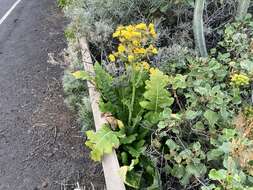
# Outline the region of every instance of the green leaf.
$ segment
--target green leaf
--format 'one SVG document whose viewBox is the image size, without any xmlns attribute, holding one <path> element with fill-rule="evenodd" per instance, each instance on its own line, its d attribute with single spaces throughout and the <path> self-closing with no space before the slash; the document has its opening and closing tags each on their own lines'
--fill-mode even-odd
<svg viewBox="0 0 253 190">
<path fill-rule="evenodd" d="M 122 104 L 120 100 L 119 99 L 117 92 L 114 87 L 113 84 L 113 78 L 109 73 L 105 71 L 99 63 L 97 63 L 94 65 L 95 77 L 95 82 L 101 94 L 101 95 L 106 102 L 102 107 L 105 112 L 107 108 L 110 111 L 115 111 L 111 113 L 113 113 L 116 114 L 120 112 L 122 107 Z"/>
<path fill-rule="evenodd" d="M 178 150 L 179 150 L 180 146 L 175 143 L 172 139 L 168 139 L 165 144 L 168 146 L 171 151 Z"/>
<path fill-rule="evenodd" d="M 216 159 L 220 158 L 220 156 L 222 156 L 224 152 L 219 149 L 213 149 L 211 150 L 207 153 L 207 157 L 208 161 L 213 160 L 218 160 Z"/>
<path fill-rule="evenodd" d="M 90 74 L 85 71 L 77 71 L 71 74 L 77 79 L 82 80 L 92 80 L 92 77 L 89 75 Z"/>
<path fill-rule="evenodd" d="M 211 169 L 209 173 L 209 178 L 213 180 L 222 180 L 226 179 L 227 173 L 227 171 L 223 169 L 218 170 L 214 169 Z"/>
<path fill-rule="evenodd" d="M 88 139 L 85 144 L 91 149 L 91 158 L 95 161 L 101 161 L 102 156 L 105 154 L 109 154 L 112 152 L 113 148 L 118 148 L 120 143 L 118 137 L 118 133 L 113 131 L 106 125 L 104 125 L 96 132 L 95 132 L 91 130 L 86 132 L 87 137 Z"/>
<path fill-rule="evenodd" d="M 251 161 L 248 161 L 248 164 L 251 166 L 253 166 L 253 160 L 249 160 Z"/>
<path fill-rule="evenodd" d="M 175 164 L 171 172 L 171 175 L 180 179 L 181 178 L 183 177 L 185 173 L 185 169 L 184 166 L 183 166 L 179 164 L 176 165 Z"/>
<path fill-rule="evenodd" d="M 146 112 L 144 119 L 151 124 L 150 125 L 150 126 L 154 126 L 153 125 L 158 123 L 159 122 L 163 120 L 163 118 L 162 113 L 155 112 L 151 111 L 150 110 L 147 114 Z"/>
<path fill-rule="evenodd" d="M 234 129 L 229 129 L 225 128 L 224 130 L 223 128 L 222 134 L 223 132 L 222 137 L 223 139 L 227 141 L 228 141 L 234 138 L 236 134 L 236 130 Z"/>
<path fill-rule="evenodd" d="M 200 152 L 201 150 L 201 144 L 199 142 L 195 142 L 192 146 L 192 150 L 195 152 Z"/>
<path fill-rule="evenodd" d="M 129 145 L 125 146 L 125 147 L 129 153 L 132 157 L 136 158 L 140 157 L 140 156 L 145 149 L 145 147 L 139 148 L 135 148 L 131 146 L 127 146 Z"/>
<path fill-rule="evenodd" d="M 128 154 L 125 152 L 121 152 L 120 156 L 121 154 L 121 160 L 124 165 L 128 164 Z"/>
<path fill-rule="evenodd" d="M 186 167 L 186 172 L 191 175 L 194 175 L 196 177 L 200 177 L 205 174 L 207 170 L 206 166 L 202 163 L 198 163 L 200 164 L 188 164 Z"/>
<path fill-rule="evenodd" d="M 223 144 L 218 148 L 221 150 L 226 154 L 230 153 L 232 149 L 232 144 L 229 142 L 223 142 Z"/>
<path fill-rule="evenodd" d="M 178 74 L 174 77 L 171 77 L 171 79 L 170 83 L 172 84 L 172 88 L 175 90 L 180 88 L 183 89 L 187 87 L 186 81 L 187 75 L 184 75 Z"/>
<path fill-rule="evenodd" d="M 200 131 L 204 131 L 205 129 L 204 124 L 202 122 L 198 121 L 193 127 L 193 129 Z"/>
<path fill-rule="evenodd" d="M 124 166 L 120 167 L 119 172 L 120 177 L 121 177 L 125 184 L 127 184 L 127 185 L 136 189 L 137 188 L 140 186 L 140 177 L 141 177 L 140 173 L 137 173 L 133 171 L 135 164 L 136 166 L 139 162 L 139 160 L 138 159 L 134 159 L 130 162 L 132 163 L 128 166 Z M 137 177 L 135 180 L 134 177 Z"/>
<path fill-rule="evenodd" d="M 215 127 L 214 126 L 217 122 L 219 118 L 217 113 L 211 110 L 207 110 L 204 114 L 204 116 L 208 121 L 211 127 Z"/>
<path fill-rule="evenodd" d="M 246 70 L 250 73 L 253 73 L 253 61 L 248 59 L 241 61 L 240 64 L 242 68 Z"/>
<path fill-rule="evenodd" d="M 139 135 L 135 133 L 136 134 L 134 134 L 127 136 L 126 136 L 122 138 L 120 138 L 120 144 L 130 144 L 134 141 L 135 141 L 137 136 Z"/>
<path fill-rule="evenodd" d="M 141 172 L 130 171 L 128 172 L 127 172 L 125 181 L 124 183 L 129 186 L 135 189 L 139 189 L 140 187 L 140 185 L 142 174 Z"/>
<path fill-rule="evenodd" d="M 193 111 L 191 110 L 187 110 L 185 114 L 186 119 L 189 120 L 193 120 L 194 119 L 202 113 L 200 112 Z"/>
<path fill-rule="evenodd" d="M 169 81 L 169 77 L 168 76 L 163 74 L 162 72 L 158 70 L 158 71 L 153 74 L 150 76 L 150 80 L 148 80 L 145 82 L 146 84 L 145 88 L 146 90 L 144 94 L 144 96 L 145 100 L 140 102 L 141 107 L 142 107 L 147 110 L 155 112 L 160 112 L 164 109 L 172 105 L 172 104 L 174 100 L 170 95 L 170 93 L 166 90 L 166 86 L 167 86 Z"/>
</svg>

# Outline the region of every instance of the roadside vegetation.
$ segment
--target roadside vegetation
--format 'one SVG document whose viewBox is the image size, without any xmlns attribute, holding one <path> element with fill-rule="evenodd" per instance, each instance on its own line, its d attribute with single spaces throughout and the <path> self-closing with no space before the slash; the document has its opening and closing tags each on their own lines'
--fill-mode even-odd
<svg viewBox="0 0 253 190">
<path fill-rule="evenodd" d="M 58 0 L 59 5 L 71 21 L 66 30 L 65 34 L 69 44 L 65 52 L 67 63 L 67 67 L 63 81 L 67 104 L 79 114 L 81 123 L 87 137 L 86 145 L 91 149 L 91 158 L 95 161 L 100 161 L 103 155 L 115 149 L 120 163 L 120 174 L 128 189 L 180 189 L 223 190 L 253 190 L 253 184 L 253 29 L 253 21 L 251 13 L 250 1 L 219 0 L 154 0 Z M 109 123 L 103 126 L 96 133 L 93 129 L 92 115 L 85 80 L 90 80 L 94 83 L 101 94 L 100 110 L 111 118 Z M 95 76 L 91 76 L 83 70 L 78 42 L 81 37 L 85 37 L 89 43 L 94 62 Z"/>
</svg>

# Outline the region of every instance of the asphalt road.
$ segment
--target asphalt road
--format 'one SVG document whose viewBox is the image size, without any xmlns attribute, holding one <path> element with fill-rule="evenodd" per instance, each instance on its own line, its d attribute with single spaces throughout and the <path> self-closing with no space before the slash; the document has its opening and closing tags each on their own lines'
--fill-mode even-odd
<svg viewBox="0 0 253 190">
<path fill-rule="evenodd" d="M 17 0 L 0 0 L 0 18 L 8 11 L 15 2 Z"/>
<path fill-rule="evenodd" d="M 72 114 L 69 111 L 64 104 L 63 93 L 61 83 L 61 78 L 63 74 L 63 70 L 59 66 L 51 65 L 47 63 L 49 51 L 58 54 L 66 46 L 63 34 L 64 26 L 67 24 L 62 15 L 57 8 L 54 0 L 22 0 L 14 10 L 0 26 L 0 190 L 61 190 L 74 189 L 76 181 L 89 188 L 93 185 L 98 189 L 103 189 L 104 182 L 100 166 L 90 161 L 87 150 L 83 148 L 83 140 L 80 136 L 79 129 Z M 15 0 L 0 0 L 0 19 L 11 6 Z"/>
</svg>

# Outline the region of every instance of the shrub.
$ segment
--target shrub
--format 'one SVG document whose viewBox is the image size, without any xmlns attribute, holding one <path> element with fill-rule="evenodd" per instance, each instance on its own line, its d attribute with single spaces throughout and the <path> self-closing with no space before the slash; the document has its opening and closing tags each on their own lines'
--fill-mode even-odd
<svg viewBox="0 0 253 190">
<path fill-rule="evenodd" d="M 241 22 L 233 23 L 226 26 L 224 38 L 208 58 L 198 58 L 186 48 L 182 53 L 182 60 L 168 56 L 168 63 L 165 70 L 162 65 L 158 65 L 165 73 L 151 65 L 160 61 L 163 49 L 158 51 L 153 43 L 157 37 L 152 24 L 148 25 L 142 23 L 135 25 L 119 26 L 113 36 L 120 41 L 116 51 L 112 52 L 108 57 L 108 61 L 115 67 L 124 67 L 123 71 L 119 74 L 111 73 L 96 62 L 95 69 L 95 82 L 103 97 L 100 103 L 101 112 L 111 113 L 114 122 L 110 123 L 113 127 L 106 125 L 96 133 L 92 131 L 87 132 L 88 140 L 85 144 L 92 149 L 92 159 L 99 161 L 103 154 L 116 147 L 121 166 L 120 171 L 125 183 L 130 187 L 137 189 L 145 188 L 166 189 L 176 185 L 181 189 L 193 186 L 204 189 L 246 189 L 251 187 L 251 176 L 250 153 L 253 142 L 250 137 L 251 132 L 242 131 L 234 121 L 241 113 L 245 119 L 242 123 L 247 123 L 251 121 L 244 110 L 250 110 L 252 71 L 249 63 L 252 58 L 251 45 L 252 32 L 253 30 L 250 19 Z M 114 140 L 109 143 L 103 142 L 104 146 L 97 144 L 100 136 L 107 134 Z M 240 30 L 247 31 L 247 40 L 240 40 L 240 50 L 236 51 L 238 40 Z M 167 182 L 168 177 L 176 179 L 173 184 Z M 239 163 L 240 155 L 245 156 Z M 210 183 L 215 180 L 220 183 Z"/>
</svg>

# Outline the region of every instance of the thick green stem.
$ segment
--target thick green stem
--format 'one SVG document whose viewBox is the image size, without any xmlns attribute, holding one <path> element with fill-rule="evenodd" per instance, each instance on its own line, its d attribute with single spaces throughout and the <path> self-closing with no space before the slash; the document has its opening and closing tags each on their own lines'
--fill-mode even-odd
<svg viewBox="0 0 253 190">
<path fill-rule="evenodd" d="M 132 82 L 132 94 L 131 101 L 129 109 L 128 125 L 131 126 L 132 115 L 133 111 L 135 98 L 136 90 L 136 83 L 135 76 L 136 78 L 135 73 L 135 71 L 133 71 Z"/>
<path fill-rule="evenodd" d="M 129 116 L 128 121 L 129 127 L 131 125 L 132 115 L 132 113 L 133 111 L 135 98 L 136 90 L 135 84 L 133 84 L 132 92 L 131 105 L 130 103 Z"/>
<path fill-rule="evenodd" d="M 205 0 L 196 0 L 195 5 L 194 13 L 193 26 L 194 35 L 196 46 L 199 52 L 202 57 L 207 57 L 208 55 L 206 47 L 204 32 L 203 19 L 203 14 L 204 10 Z"/>
<path fill-rule="evenodd" d="M 243 20 L 245 17 L 247 13 L 248 9 L 250 5 L 250 0 L 238 0 L 238 6 L 236 18 L 238 20 Z"/>
</svg>

